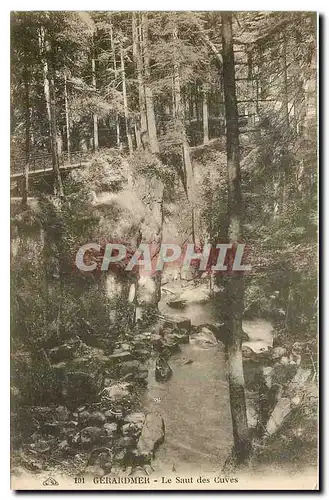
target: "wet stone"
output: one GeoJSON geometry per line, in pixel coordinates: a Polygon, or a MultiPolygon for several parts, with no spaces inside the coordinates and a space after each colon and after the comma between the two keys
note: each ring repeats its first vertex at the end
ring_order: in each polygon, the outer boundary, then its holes
{"type": "Polygon", "coordinates": [[[70,412],[66,407],[62,406],[58,406],[55,410],[54,415],[56,420],[63,422],[68,420],[70,416],[70,412]]]}
{"type": "Polygon", "coordinates": [[[137,450],[140,455],[146,458],[154,455],[154,452],[159,445],[163,442],[165,435],[165,431],[164,422],[161,414],[157,412],[153,412],[148,414],[147,414],[137,446],[137,450]]]}
{"type": "Polygon", "coordinates": [[[104,439],[108,438],[107,437],[106,429],[97,427],[91,427],[91,426],[82,430],[80,434],[80,440],[79,438],[80,443],[84,446],[88,446],[102,443],[104,439]]]}
{"type": "Polygon", "coordinates": [[[117,402],[130,395],[129,394],[128,388],[129,384],[123,383],[117,383],[119,384],[114,384],[110,386],[104,387],[101,396],[102,401],[115,401],[117,402]]]}
{"type": "Polygon", "coordinates": [[[114,359],[120,361],[125,361],[132,360],[134,357],[130,351],[123,351],[119,350],[121,351],[115,351],[110,355],[109,356],[110,359],[114,359]]]}
{"type": "Polygon", "coordinates": [[[105,423],[104,425],[104,428],[106,432],[108,437],[113,437],[117,431],[118,427],[117,423],[113,422],[109,423],[105,423]]]}
{"type": "Polygon", "coordinates": [[[145,414],[141,412],[135,412],[129,414],[124,418],[124,422],[127,423],[139,424],[143,424],[145,420],[145,414]]]}
{"type": "Polygon", "coordinates": [[[90,425],[101,425],[105,423],[106,419],[105,415],[102,413],[98,411],[92,412],[89,418],[88,421],[90,425]]]}
{"type": "Polygon", "coordinates": [[[155,366],[155,377],[156,381],[166,381],[170,379],[173,373],[168,363],[164,358],[159,356],[156,361],[155,366]]]}
{"type": "Polygon", "coordinates": [[[104,414],[107,420],[109,421],[113,421],[121,419],[123,415],[122,411],[120,410],[117,411],[107,410],[104,414]]]}
{"type": "Polygon", "coordinates": [[[118,449],[129,449],[135,446],[136,440],[131,436],[123,436],[117,441],[116,445],[118,449]]]}
{"type": "Polygon", "coordinates": [[[90,412],[89,412],[85,410],[86,411],[82,411],[79,415],[79,419],[81,423],[85,423],[89,421],[91,416],[90,412]]]}
{"type": "Polygon", "coordinates": [[[139,435],[143,426],[143,423],[138,423],[140,424],[134,423],[127,423],[122,426],[121,431],[124,437],[125,436],[135,436],[139,435]]]}

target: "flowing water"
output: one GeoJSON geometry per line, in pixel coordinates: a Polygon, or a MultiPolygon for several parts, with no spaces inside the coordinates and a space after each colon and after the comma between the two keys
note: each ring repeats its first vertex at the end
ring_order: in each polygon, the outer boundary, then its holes
{"type": "MultiPolygon", "coordinates": [[[[228,385],[226,377],[225,359],[223,345],[219,344],[206,348],[194,343],[181,346],[181,352],[174,354],[170,359],[169,363],[173,371],[173,377],[168,382],[156,382],[154,376],[154,359],[149,373],[148,388],[145,398],[144,405],[148,411],[160,411],[164,418],[166,430],[165,442],[157,451],[154,466],[157,474],[166,473],[182,474],[215,473],[219,474],[232,446],[232,432],[228,385]]],[[[190,304],[184,309],[176,312],[161,302],[160,307],[161,312],[190,318],[193,324],[198,325],[215,321],[211,306],[207,304],[190,304]]],[[[244,329],[253,338],[270,340],[272,327],[268,322],[261,320],[245,322],[244,329]]]]}
{"type": "Polygon", "coordinates": [[[219,472],[232,444],[232,436],[228,386],[226,380],[224,354],[223,350],[217,346],[206,349],[190,344],[182,346],[181,352],[174,354],[170,360],[170,365],[173,371],[173,376],[169,381],[160,383],[154,380],[154,365],[150,371],[149,384],[145,403],[148,410],[157,410],[162,413],[165,421],[166,435],[165,441],[157,453],[154,464],[157,472],[173,472],[180,473],[210,471],[219,472]]]}

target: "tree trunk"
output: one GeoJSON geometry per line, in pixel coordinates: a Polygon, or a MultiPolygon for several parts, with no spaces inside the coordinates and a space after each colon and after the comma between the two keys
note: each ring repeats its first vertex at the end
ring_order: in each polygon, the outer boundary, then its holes
{"type": "Polygon", "coordinates": [[[145,80],[146,80],[144,88],[145,94],[146,107],[147,125],[149,140],[150,148],[152,153],[159,153],[159,148],[156,129],[156,125],[154,109],[153,94],[151,88],[149,87],[150,71],[150,67],[148,45],[148,34],[147,17],[147,13],[142,13],[143,50],[145,73],[145,80]]]}
{"type": "Polygon", "coordinates": [[[193,116],[193,99],[192,84],[189,84],[188,89],[188,118],[189,124],[191,124],[193,116]]]}
{"type": "MultiPolygon", "coordinates": [[[[113,60],[113,66],[115,81],[117,77],[117,70],[116,57],[114,41],[113,34],[112,24],[110,24],[110,38],[111,48],[113,60]]],[[[115,116],[116,130],[116,140],[117,146],[120,150],[121,149],[120,130],[119,116],[117,112],[116,112],[115,116]]]]}
{"type": "Polygon", "coordinates": [[[285,34],[283,34],[283,108],[285,125],[288,129],[289,125],[289,98],[288,85],[287,64],[287,42],[285,34]]]}
{"type": "Polygon", "coordinates": [[[57,137],[57,131],[56,108],[55,86],[54,77],[54,73],[52,70],[50,81],[50,100],[51,118],[52,150],[53,168],[55,175],[55,184],[57,193],[61,198],[64,194],[63,187],[60,171],[59,164],[59,159],[57,137]]]}
{"type": "Polygon", "coordinates": [[[117,146],[121,151],[122,147],[120,136],[120,123],[119,116],[120,115],[116,114],[116,140],[117,146]]]}
{"type": "MultiPolygon", "coordinates": [[[[195,244],[196,242],[196,235],[195,226],[196,222],[195,211],[195,188],[194,177],[190,155],[190,150],[186,134],[185,123],[184,110],[182,105],[180,77],[179,67],[174,57],[174,75],[173,79],[174,85],[173,89],[175,106],[175,116],[177,124],[177,128],[181,138],[182,148],[183,170],[183,177],[184,181],[183,183],[187,198],[190,204],[191,210],[191,221],[192,239],[195,244]]],[[[178,35],[176,27],[173,32],[173,39],[177,41],[178,35]]]]}
{"type": "MultiPolygon", "coordinates": [[[[253,71],[253,61],[252,52],[248,51],[247,53],[248,69],[247,90],[249,102],[248,103],[248,126],[252,129],[255,125],[255,107],[254,94],[253,71]]],[[[250,132],[250,140],[252,140],[252,132],[250,132]]]]}
{"type": "Polygon", "coordinates": [[[203,144],[208,144],[209,142],[209,133],[208,112],[208,95],[207,86],[203,85],[202,93],[203,97],[203,144]]]}
{"type": "MultiPolygon", "coordinates": [[[[143,75],[143,63],[141,54],[140,49],[140,28],[137,23],[137,13],[133,11],[132,16],[133,47],[133,57],[136,65],[138,85],[139,95],[140,124],[140,127],[136,126],[136,140],[139,132],[139,136],[144,140],[145,136],[148,132],[147,127],[146,104],[145,99],[145,95],[143,75]]],[[[137,147],[139,147],[143,144],[141,143],[137,139],[137,147]]]]}
{"type": "MultiPolygon", "coordinates": [[[[242,357],[242,321],[244,293],[244,286],[243,277],[240,273],[227,277],[226,291],[227,295],[226,325],[228,337],[226,347],[227,351],[230,398],[234,444],[234,458],[238,464],[245,462],[249,457],[251,450],[251,443],[247,420],[242,357]]],[[[228,185],[228,241],[233,244],[239,242],[241,237],[242,203],[240,180],[239,147],[238,114],[235,84],[235,73],[232,30],[232,14],[227,12],[221,14],[222,22],[223,68],[224,96],[225,100],[227,157],[228,185]]]]}
{"type": "Polygon", "coordinates": [[[196,123],[199,124],[197,123],[201,122],[201,110],[199,105],[200,97],[199,87],[197,84],[195,87],[195,100],[194,98],[195,107],[196,123]]]}
{"type": "MultiPolygon", "coordinates": [[[[156,262],[159,255],[163,238],[164,212],[163,208],[164,202],[164,186],[161,181],[157,180],[156,183],[156,187],[152,190],[155,195],[155,198],[152,209],[152,213],[155,221],[157,225],[154,237],[154,241],[156,248],[156,253],[155,260],[156,262]]],[[[153,299],[153,304],[157,309],[161,298],[162,271],[156,271],[152,278],[154,282],[155,287],[155,291],[153,299]]]]}
{"type": "Polygon", "coordinates": [[[134,122],[134,129],[136,145],[137,149],[140,149],[142,147],[141,136],[141,132],[136,120],[134,122]]]}
{"type": "MultiPolygon", "coordinates": [[[[287,41],[286,36],[287,35],[283,34],[283,92],[283,108],[285,126],[288,133],[290,124],[289,111],[289,91],[288,86],[287,63],[287,41]]],[[[285,208],[287,201],[288,194],[287,190],[288,172],[287,167],[284,159],[282,167],[281,181],[282,189],[282,207],[281,211],[283,212],[285,208]]]]}
{"type": "Polygon", "coordinates": [[[31,126],[30,111],[29,86],[29,75],[28,70],[26,65],[24,71],[24,84],[25,106],[25,163],[23,184],[22,199],[22,203],[25,208],[27,208],[27,202],[29,187],[29,173],[30,151],[30,130],[31,126]]]}
{"type": "Polygon", "coordinates": [[[43,67],[44,87],[44,92],[49,123],[50,138],[51,146],[53,171],[54,171],[55,183],[54,190],[61,198],[64,194],[59,165],[59,159],[57,141],[56,103],[53,61],[51,55],[51,47],[49,42],[46,38],[45,30],[42,26],[39,34],[40,48],[43,67]]]}
{"type": "MultiPolygon", "coordinates": [[[[93,116],[93,141],[94,149],[96,152],[99,148],[99,144],[98,125],[98,117],[96,113],[94,113],[93,116]]],[[[93,44],[93,48],[92,59],[91,64],[92,62],[92,85],[96,93],[97,88],[96,75],[96,66],[95,55],[94,42],[93,44]]]]}
{"type": "Polygon", "coordinates": [[[172,78],[172,94],[171,98],[172,112],[172,117],[175,118],[176,118],[176,106],[175,101],[176,103],[175,94],[175,84],[174,75],[172,78]]]}
{"type": "Polygon", "coordinates": [[[122,82],[122,86],[123,100],[124,108],[125,122],[127,139],[128,143],[129,153],[131,156],[133,152],[133,146],[132,139],[130,131],[129,122],[129,112],[127,96],[125,71],[123,49],[121,45],[120,50],[121,66],[122,82]]]}
{"type": "Polygon", "coordinates": [[[64,78],[64,91],[65,107],[66,127],[67,150],[68,158],[68,163],[70,163],[71,146],[70,137],[70,125],[69,110],[68,101],[67,80],[67,76],[65,73],[64,78]]]}

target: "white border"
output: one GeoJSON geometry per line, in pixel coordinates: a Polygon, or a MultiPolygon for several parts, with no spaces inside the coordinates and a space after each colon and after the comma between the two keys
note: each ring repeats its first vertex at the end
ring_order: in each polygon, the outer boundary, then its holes
{"type": "Polygon", "coordinates": [[[41,0],[30,0],[28,3],[23,0],[14,0],[10,6],[10,10],[106,10],[113,11],[118,10],[122,11],[129,10],[184,10],[188,11],[195,10],[201,11],[210,10],[221,10],[260,11],[269,10],[286,11],[325,11],[325,2],[310,2],[305,0],[295,1],[289,1],[279,0],[275,2],[266,2],[258,0],[254,0],[247,2],[240,0],[233,0],[228,3],[224,2],[216,2],[212,0],[205,0],[201,2],[194,0],[170,0],[154,2],[150,0],[141,0],[137,3],[130,0],[122,0],[119,2],[110,2],[102,0],[96,0],[91,3],[85,0],[71,0],[68,2],[64,0],[52,1],[45,2],[41,0]]]}
{"type": "MultiPolygon", "coordinates": [[[[0,133],[2,166],[0,168],[0,202],[1,228],[0,261],[2,265],[1,282],[0,315],[2,330],[1,354],[3,358],[1,364],[1,387],[3,391],[1,396],[0,427],[1,434],[0,439],[1,452],[0,473],[0,485],[1,499],[6,499],[14,495],[9,490],[9,313],[9,177],[9,135],[10,131],[9,102],[9,10],[153,10],[283,10],[295,10],[316,11],[324,15],[328,13],[328,3],[323,1],[313,2],[303,0],[295,1],[277,0],[273,2],[267,2],[256,0],[247,2],[232,0],[228,3],[205,0],[201,2],[193,0],[170,0],[154,2],[147,0],[141,0],[137,3],[127,0],[112,2],[95,0],[91,3],[84,0],[59,0],[46,2],[39,0],[32,0],[28,2],[21,0],[15,0],[10,6],[2,5],[0,14],[1,59],[0,96],[2,101],[1,112],[1,129],[0,133]]],[[[322,100],[321,105],[323,134],[322,141],[322,184],[324,205],[321,215],[329,214],[329,180],[328,167],[325,155],[325,147],[328,143],[329,133],[326,126],[328,113],[328,100],[322,100]]],[[[323,99],[327,88],[328,79],[324,79],[329,67],[328,60],[328,36],[323,32],[322,44],[323,56],[322,81],[323,99]]],[[[324,257],[328,250],[329,229],[327,225],[327,220],[323,220],[324,257]]],[[[323,383],[327,380],[326,366],[328,342],[325,342],[326,349],[322,357],[324,363],[323,383]]],[[[325,416],[328,416],[328,399],[322,402],[324,429],[327,424],[325,416]]],[[[326,459],[323,470],[323,481],[325,485],[328,474],[328,461],[326,459]]],[[[329,283],[329,265],[324,269],[323,284],[329,283]]],[[[324,295],[323,311],[329,311],[329,296],[324,295]]],[[[329,442],[326,438],[323,447],[323,451],[329,450],[329,442]]],[[[322,344],[328,332],[323,325],[322,344]]],[[[45,494],[39,493],[29,497],[44,498],[45,494]]],[[[129,493],[120,494],[120,498],[130,497],[129,493]]],[[[230,493],[221,493],[221,497],[229,498],[230,493]]],[[[188,494],[180,493],[180,497],[188,497],[188,494]]],[[[90,492],[88,496],[95,497],[96,493],[90,492]]],[[[328,28],[326,19],[322,28],[328,28]]],[[[118,495],[108,492],[112,497],[118,495]]],[[[252,497],[257,494],[247,494],[252,497]]],[[[62,495],[70,495],[69,492],[62,495]]]]}

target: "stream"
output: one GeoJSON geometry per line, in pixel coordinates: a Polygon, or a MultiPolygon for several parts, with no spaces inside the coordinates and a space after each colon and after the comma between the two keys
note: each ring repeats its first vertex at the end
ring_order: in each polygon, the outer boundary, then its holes
{"type": "MultiPolygon", "coordinates": [[[[151,360],[151,368],[149,372],[148,389],[145,395],[144,406],[147,411],[159,411],[163,416],[165,423],[165,440],[156,453],[153,466],[157,474],[183,474],[220,473],[233,444],[228,384],[226,378],[224,348],[221,343],[206,348],[192,342],[181,346],[181,351],[171,357],[169,363],[173,371],[173,377],[167,382],[156,382],[154,375],[154,360],[151,360]]],[[[207,303],[203,304],[188,304],[183,310],[175,311],[162,302],[159,306],[162,313],[189,318],[194,326],[215,321],[211,306],[207,303]]],[[[243,322],[243,328],[252,340],[272,341],[272,325],[264,319],[243,322]]]]}

